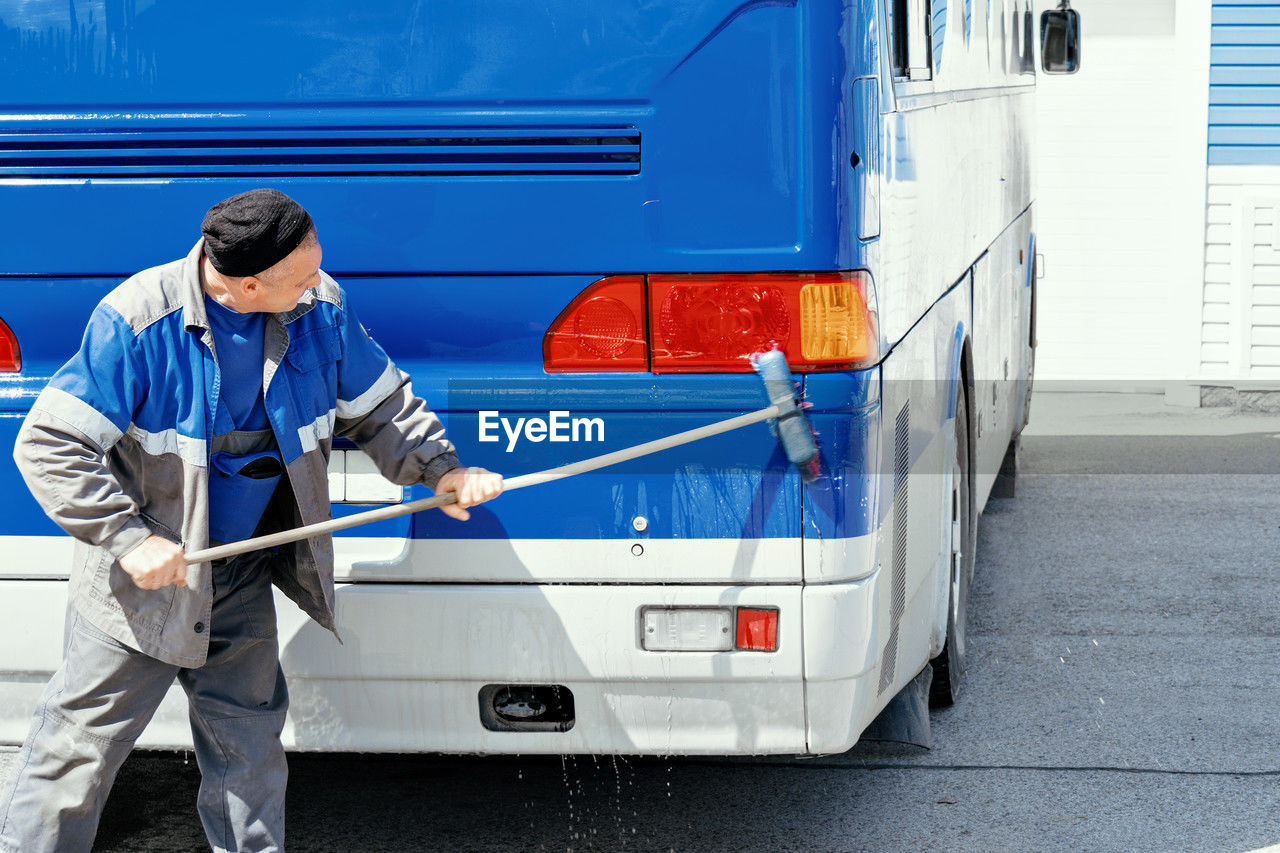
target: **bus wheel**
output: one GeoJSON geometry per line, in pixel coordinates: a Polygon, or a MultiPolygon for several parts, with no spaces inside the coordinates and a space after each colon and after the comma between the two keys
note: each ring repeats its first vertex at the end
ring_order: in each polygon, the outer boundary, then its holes
{"type": "Polygon", "coordinates": [[[975,540],[972,509],[971,470],[969,455],[969,423],[963,386],[957,388],[955,427],[955,457],[953,461],[949,506],[951,535],[949,569],[949,601],[945,644],[941,653],[931,661],[934,673],[930,694],[930,706],[947,707],[958,699],[966,667],[966,636],[967,602],[974,565],[975,540]]]}
{"type": "Polygon", "coordinates": [[[1020,435],[1014,434],[1007,448],[994,484],[990,493],[990,498],[1001,499],[1015,498],[1016,493],[1018,462],[1020,451],[1020,435]]]}

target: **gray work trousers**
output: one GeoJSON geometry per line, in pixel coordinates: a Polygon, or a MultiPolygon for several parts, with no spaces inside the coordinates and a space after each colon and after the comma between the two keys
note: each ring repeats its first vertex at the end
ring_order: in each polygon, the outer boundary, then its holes
{"type": "Polygon", "coordinates": [[[287,762],[280,738],[288,703],[287,689],[279,663],[275,611],[264,551],[213,564],[213,599],[208,660],[203,667],[188,669],[161,662],[109,638],[69,607],[63,661],[41,697],[12,779],[0,799],[0,852],[90,851],[106,799],[118,770],[176,677],[188,696],[191,727],[201,779],[197,807],[208,841],[215,851],[282,851],[287,762]]]}

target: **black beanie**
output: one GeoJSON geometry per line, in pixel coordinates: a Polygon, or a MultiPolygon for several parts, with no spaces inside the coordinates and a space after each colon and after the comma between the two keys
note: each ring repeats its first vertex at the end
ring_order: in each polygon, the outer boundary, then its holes
{"type": "Polygon", "coordinates": [[[311,217],[299,204],[285,194],[273,189],[255,189],[226,199],[214,205],[205,215],[201,228],[205,241],[205,253],[217,271],[227,276],[240,277],[256,275],[276,264],[298,247],[313,227],[311,217]]]}

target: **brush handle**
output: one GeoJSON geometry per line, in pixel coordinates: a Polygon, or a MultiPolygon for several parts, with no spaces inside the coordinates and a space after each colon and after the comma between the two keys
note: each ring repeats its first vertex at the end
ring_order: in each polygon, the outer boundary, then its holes
{"type": "MultiPolygon", "coordinates": [[[[774,418],[779,415],[779,406],[773,406],[609,453],[554,468],[508,478],[504,482],[504,492],[566,478],[635,459],[774,418]]],[[[378,508],[353,515],[188,553],[185,558],[188,565],[230,557],[261,549],[273,547],[336,531],[456,503],[456,494],[451,492],[406,503],[378,508]]]]}

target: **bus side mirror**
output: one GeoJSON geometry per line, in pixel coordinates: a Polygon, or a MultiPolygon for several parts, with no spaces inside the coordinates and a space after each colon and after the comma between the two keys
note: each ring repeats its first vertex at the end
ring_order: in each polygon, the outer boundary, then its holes
{"type": "Polygon", "coordinates": [[[1058,9],[1043,11],[1040,22],[1042,70],[1049,74],[1068,74],[1078,72],[1080,64],[1080,25],[1078,13],[1070,9],[1068,0],[1062,0],[1058,9]]]}

